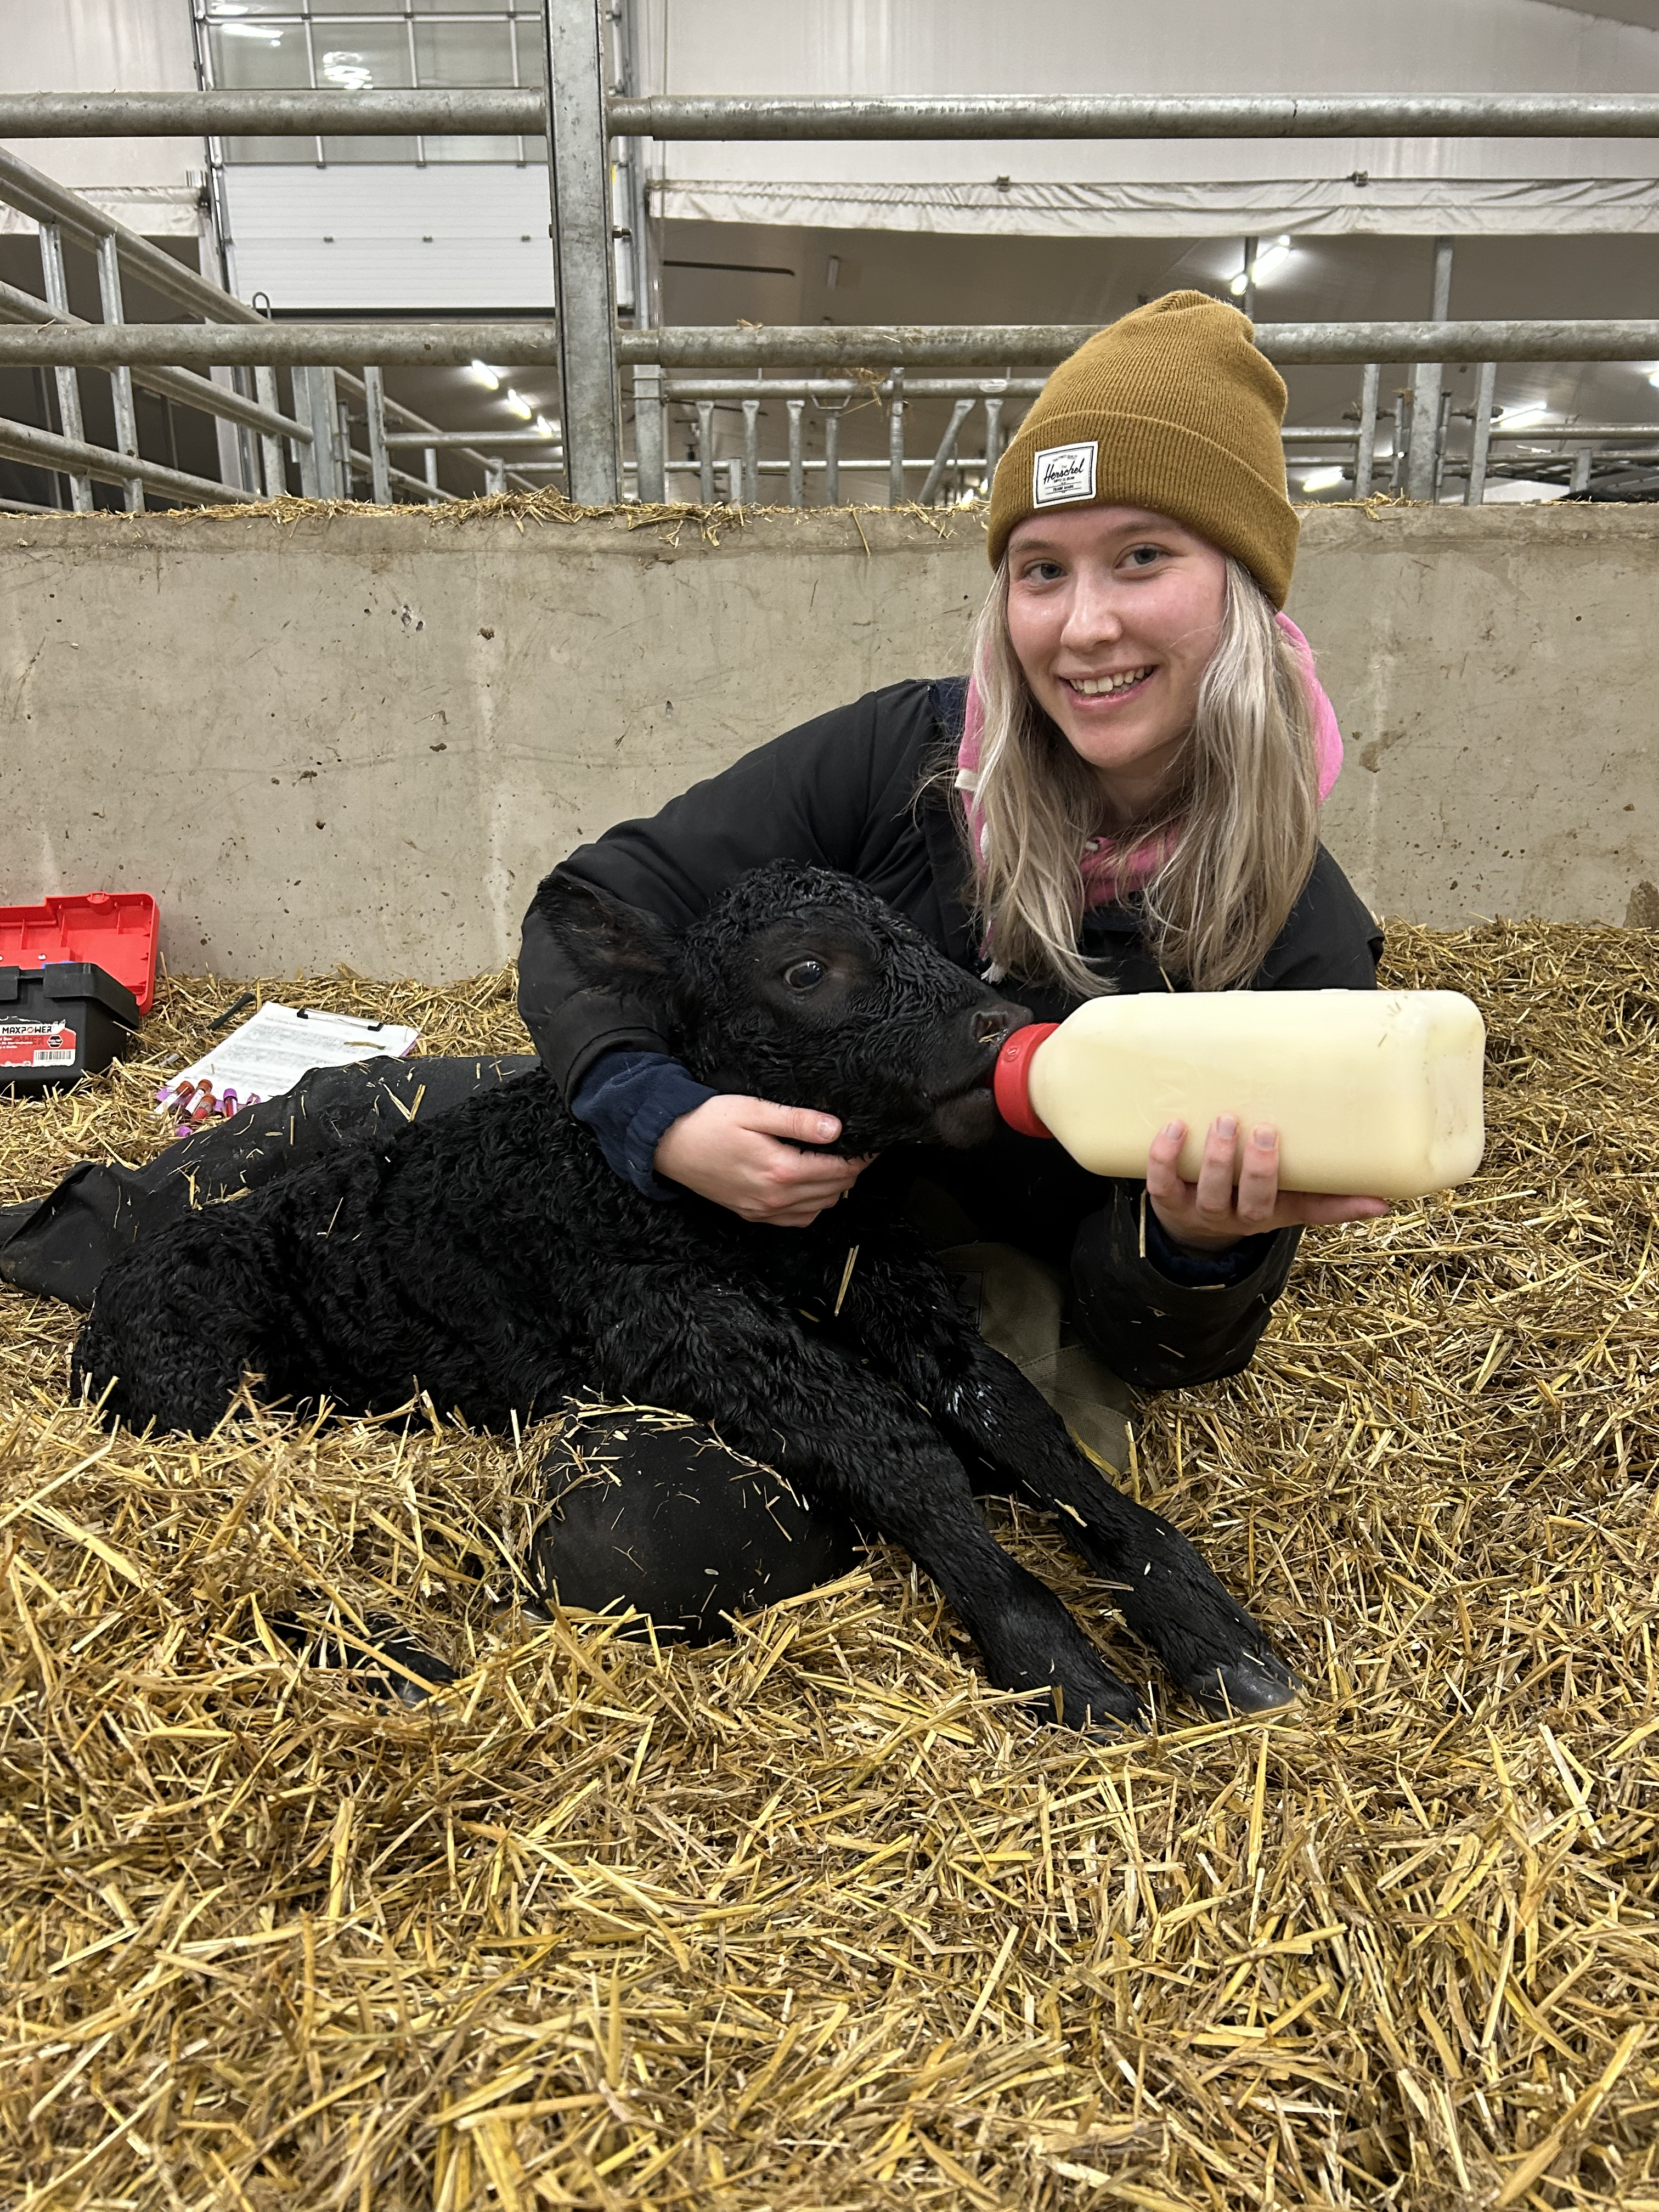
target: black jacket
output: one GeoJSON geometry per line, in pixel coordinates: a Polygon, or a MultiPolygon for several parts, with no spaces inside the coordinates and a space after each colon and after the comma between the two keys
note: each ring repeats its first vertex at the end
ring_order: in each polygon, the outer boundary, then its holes
{"type": "MultiPolygon", "coordinates": [[[[622,823],[559,864],[564,871],[672,924],[685,925],[738,874],[772,858],[790,857],[851,872],[884,897],[957,963],[978,972],[982,966],[968,901],[969,872],[963,814],[950,777],[962,725],[965,685],[958,679],[895,684],[804,724],[672,800],[653,817],[622,823]]],[[[1120,1374],[1154,1387],[1232,1371],[1247,1360],[1288,1270],[1297,1232],[1256,1240],[1249,1273],[1227,1286],[1181,1286],[1146,1257],[1139,1186],[1088,1178],[1099,1219],[1083,1224],[1073,1262],[1080,1317],[1120,1374]]],[[[580,984],[532,908],[526,919],[520,959],[520,1007],[541,1059],[568,1099],[600,1055],[620,1048],[667,1051],[668,1042],[637,1001],[580,984]]],[[[1310,878],[1251,988],[1374,988],[1382,933],[1322,847],[1310,878]]],[[[1125,993],[1170,988],[1144,944],[1133,907],[1091,912],[1082,943],[1125,993]]],[[[1060,988],[1020,980],[1018,995],[1040,1019],[1061,1019],[1079,1001],[1060,988]]]]}

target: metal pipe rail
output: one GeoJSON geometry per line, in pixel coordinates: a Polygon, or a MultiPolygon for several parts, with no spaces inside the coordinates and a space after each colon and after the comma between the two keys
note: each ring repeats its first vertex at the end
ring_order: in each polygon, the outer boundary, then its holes
{"type": "MultiPolygon", "coordinates": [[[[133,381],[156,393],[267,434],[309,444],[313,435],[311,428],[190,370],[151,366],[137,369],[133,381]]],[[[32,325],[81,328],[101,328],[65,311],[54,310],[45,301],[15,286],[0,281],[0,319],[32,325]]]]}
{"type": "MultiPolygon", "coordinates": [[[[156,324],[53,325],[0,331],[0,366],[324,366],[349,359],[389,365],[457,365],[481,356],[503,366],[553,365],[559,356],[553,323],[270,323],[254,316],[252,325],[156,324]]],[[[1051,366],[1093,335],[1095,325],[669,327],[617,332],[617,356],[623,365],[677,364],[726,368],[822,364],[945,367],[984,362],[1051,366]]],[[[1324,364],[1638,360],[1659,356],[1659,320],[1515,320],[1431,322],[1260,324],[1255,342],[1275,362],[1324,364]]]]}
{"type": "Polygon", "coordinates": [[[1542,445],[1608,439],[1659,439],[1659,427],[1639,424],[1571,424],[1534,423],[1525,427],[1504,428],[1500,419],[1493,423],[1488,434],[1490,441],[1542,445]]]}
{"type": "Polygon", "coordinates": [[[557,455],[560,447],[559,436],[535,431],[474,432],[405,431],[386,431],[384,441],[388,448],[412,447],[456,448],[469,459],[527,447],[557,455]]]}
{"type": "MultiPolygon", "coordinates": [[[[608,136],[679,141],[1107,140],[1146,138],[1659,137],[1659,94],[1545,94],[1430,98],[995,95],[909,98],[664,94],[606,99],[603,120],[608,136]]],[[[544,135],[546,104],[539,90],[244,91],[0,94],[0,138],[198,136],[544,135]]]]}
{"type": "Polygon", "coordinates": [[[196,314],[222,322],[267,327],[265,318],[214,283],[198,275],[139,234],[102,213],[90,202],[0,146],[0,199],[37,222],[58,222],[66,234],[94,252],[100,238],[115,240],[125,270],[141,277],[151,289],[196,314]]]}
{"type": "Polygon", "coordinates": [[[243,488],[202,477],[138,458],[7,419],[0,422],[0,457],[36,466],[122,485],[134,480],[169,497],[196,504],[242,503],[250,496],[243,488]]]}
{"type": "MultiPolygon", "coordinates": [[[[130,325],[119,319],[118,281],[112,301],[114,320],[93,325],[17,287],[0,283],[0,319],[19,320],[33,331],[184,330],[199,339],[231,326],[250,335],[273,328],[265,317],[18,157],[0,148],[0,204],[10,204],[44,227],[53,226],[98,257],[100,270],[125,268],[178,305],[206,319],[204,325],[130,325]]],[[[176,362],[125,359],[113,365],[118,374],[134,370],[134,381],[167,398],[259,433],[267,492],[283,489],[281,441],[285,438],[300,460],[303,482],[318,469],[316,430],[276,407],[273,361],[262,348],[243,363],[222,362],[211,344],[198,357],[204,368],[252,366],[258,371],[258,397],[254,400],[176,362]]],[[[393,481],[432,499],[446,498],[429,476],[422,481],[392,467],[379,432],[392,420],[416,432],[418,445],[442,436],[422,416],[377,390],[372,401],[368,385],[343,369],[333,368],[333,380],[364,399],[370,431],[368,456],[348,450],[345,463],[361,462],[379,497],[387,496],[393,481]]],[[[190,497],[246,497],[246,490],[149,465],[135,468],[136,442],[128,439],[124,467],[112,477],[104,464],[76,473],[190,497]],[[209,486],[208,492],[185,490],[184,485],[209,486]]],[[[494,464],[469,441],[456,441],[460,456],[490,477],[494,464]]],[[[335,472],[333,426],[325,425],[330,453],[322,461],[331,481],[335,472]]],[[[313,366],[331,368],[342,356],[337,345],[319,357],[313,366]]]]}
{"type": "MultiPolygon", "coordinates": [[[[665,401],[772,398],[832,400],[865,397],[884,399],[895,396],[894,380],[889,376],[873,380],[750,378],[673,378],[665,384],[660,395],[665,401]]],[[[964,375],[953,377],[903,379],[902,395],[904,398],[962,396],[1034,398],[1042,391],[1045,380],[1040,377],[1012,378],[1001,375],[964,375]]]]}

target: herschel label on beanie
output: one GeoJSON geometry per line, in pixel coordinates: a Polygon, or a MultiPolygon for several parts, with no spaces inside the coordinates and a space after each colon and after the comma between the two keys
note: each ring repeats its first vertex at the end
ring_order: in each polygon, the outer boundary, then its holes
{"type": "Polygon", "coordinates": [[[1096,494],[1097,441],[1091,440],[1042,450],[1034,456],[1033,505],[1038,507],[1093,499],[1096,494]]]}

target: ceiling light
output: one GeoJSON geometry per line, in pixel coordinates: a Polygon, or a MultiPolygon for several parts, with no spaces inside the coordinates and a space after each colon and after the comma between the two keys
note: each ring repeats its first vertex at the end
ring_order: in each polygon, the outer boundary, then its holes
{"type": "Polygon", "coordinates": [[[218,24],[222,35],[246,39],[257,39],[271,46],[280,46],[282,33],[260,23],[229,21],[218,24]]]}
{"type": "Polygon", "coordinates": [[[1234,276],[1229,288],[1236,296],[1242,295],[1252,285],[1259,285],[1284,264],[1292,252],[1292,241],[1290,234],[1282,234],[1259,251],[1247,270],[1234,276]]]}
{"type": "Polygon", "coordinates": [[[319,74],[325,82],[336,88],[353,92],[373,88],[373,73],[361,52],[342,50],[324,53],[319,74]]]}
{"type": "Polygon", "coordinates": [[[243,16],[250,13],[246,0],[216,0],[216,3],[209,9],[210,15],[212,20],[243,16]]]}
{"type": "Polygon", "coordinates": [[[1305,492],[1315,493],[1335,488],[1346,483],[1348,473],[1342,467],[1332,465],[1313,469],[1304,473],[1300,479],[1302,488],[1305,492]]]}
{"type": "Polygon", "coordinates": [[[493,391],[499,388],[501,380],[501,373],[481,360],[475,358],[470,362],[470,374],[487,389],[493,391]]]}
{"type": "Polygon", "coordinates": [[[520,420],[530,421],[535,411],[530,404],[514,390],[509,388],[506,394],[504,402],[509,411],[520,420]]]}
{"type": "Polygon", "coordinates": [[[1659,365],[1656,365],[1647,374],[1647,380],[1651,386],[1659,387],[1659,365]]]}
{"type": "Polygon", "coordinates": [[[1519,404],[1501,409],[1498,416],[1498,426],[1507,430],[1528,427],[1543,422],[1549,412],[1548,403],[1536,401],[1519,404]]]}
{"type": "Polygon", "coordinates": [[[553,438],[558,435],[557,428],[544,413],[538,413],[535,418],[535,428],[538,434],[546,438],[553,438]]]}

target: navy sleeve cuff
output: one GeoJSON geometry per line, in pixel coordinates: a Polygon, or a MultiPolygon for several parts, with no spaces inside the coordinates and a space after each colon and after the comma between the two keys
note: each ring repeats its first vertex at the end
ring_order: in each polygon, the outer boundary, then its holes
{"type": "Polygon", "coordinates": [[[1247,1237],[1220,1251],[1200,1253],[1178,1249],[1171,1242],[1150,1203],[1144,1206],[1146,1256],[1166,1279],[1188,1287],[1231,1287],[1250,1274],[1261,1262],[1273,1239],[1271,1233],[1247,1237]]]}
{"type": "Polygon", "coordinates": [[[580,1080],[569,1101],[571,1114],[592,1130],[611,1168],[647,1197],[665,1201],[678,1195],[675,1187],[656,1176],[652,1165],[656,1146],[671,1124],[717,1093],[696,1081],[679,1061],[662,1054],[621,1048],[602,1054],[580,1080]]]}

